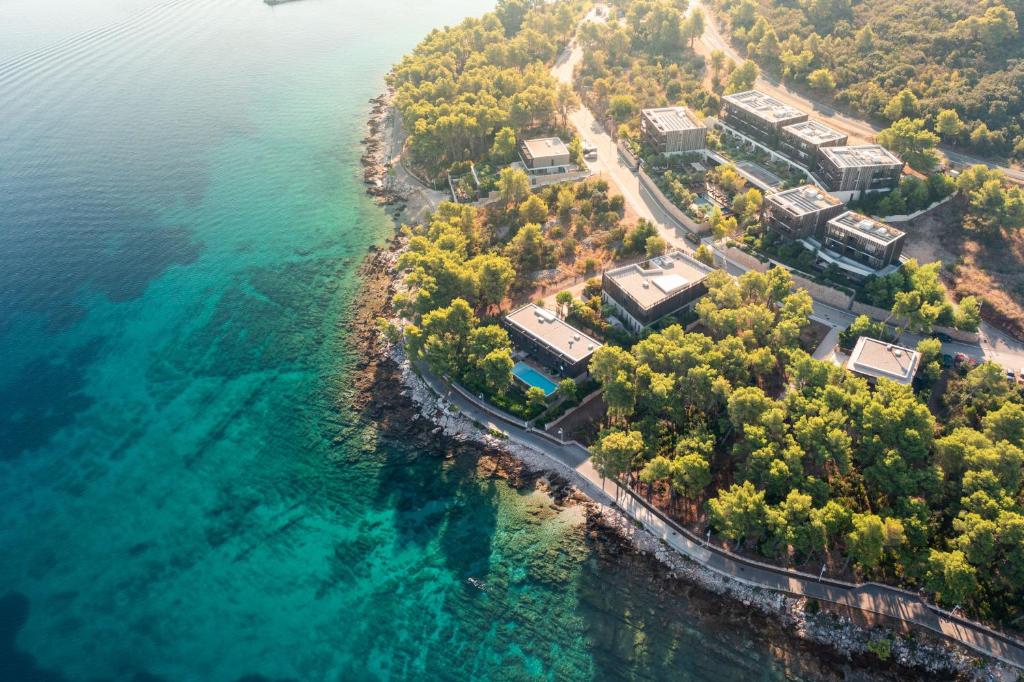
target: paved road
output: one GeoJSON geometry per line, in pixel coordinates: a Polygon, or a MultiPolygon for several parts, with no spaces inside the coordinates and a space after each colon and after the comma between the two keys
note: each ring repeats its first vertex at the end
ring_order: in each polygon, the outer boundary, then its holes
{"type": "MultiPolygon", "coordinates": [[[[596,119],[591,110],[584,105],[570,114],[569,120],[579,133],[581,138],[595,145],[598,149],[598,159],[587,163],[593,172],[616,187],[632,210],[640,217],[647,219],[656,225],[660,235],[673,247],[690,253],[692,249],[683,238],[684,230],[676,225],[673,219],[660,209],[642,188],[636,174],[620,157],[615,142],[596,119]]],[[[560,56],[552,70],[552,74],[558,81],[572,84],[574,68],[583,57],[583,48],[574,41],[560,56]]],[[[604,17],[598,16],[593,9],[583,21],[603,21],[604,17]]]]}
{"type": "Polygon", "coordinates": [[[875,583],[853,584],[808,575],[735,556],[714,546],[709,546],[652,508],[638,496],[599,475],[592,465],[588,451],[574,443],[562,445],[541,432],[525,429],[513,422],[503,419],[452,389],[424,368],[421,374],[431,389],[465,415],[490,428],[505,433],[511,441],[528,447],[552,460],[557,469],[572,473],[576,485],[593,499],[607,505],[614,505],[676,551],[711,570],[750,586],[770,589],[792,595],[809,597],[882,615],[924,627],[979,652],[1024,670],[1024,643],[995,633],[979,625],[929,607],[915,594],[875,583]]]}
{"type": "MultiPolygon", "coordinates": [[[[800,93],[790,89],[785,84],[765,76],[760,76],[755,84],[758,88],[787,103],[802,109],[814,111],[817,118],[826,120],[828,124],[850,136],[852,142],[872,142],[881,128],[866,121],[849,116],[828,105],[812,100],[800,93]]],[[[745,60],[723,35],[717,25],[712,12],[698,0],[693,0],[690,9],[700,7],[705,15],[705,32],[701,38],[703,46],[699,51],[706,54],[715,49],[722,51],[738,64],[745,60]]],[[[1001,169],[1007,177],[1018,182],[1024,182],[1024,171],[1006,166],[1001,166],[961,152],[943,145],[941,150],[951,162],[964,165],[981,164],[1001,169]]]]}

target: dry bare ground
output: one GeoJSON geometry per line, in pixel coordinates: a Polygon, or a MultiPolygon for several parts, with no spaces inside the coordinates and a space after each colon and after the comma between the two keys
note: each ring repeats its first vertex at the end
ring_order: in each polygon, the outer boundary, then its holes
{"type": "Polygon", "coordinates": [[[901,226],[908,236],[904,254],[925,263],[939,260],[952,267],[943,269],[943,279],[957,299],[971,294],[982,300],[982,318],[1019,338],[1024,338],[1024,235],[1019,231],[1005,232],[999,237],[984,240],[974,233],[963,228],[960,210],[949,203],[939,209],[901,226]]]}

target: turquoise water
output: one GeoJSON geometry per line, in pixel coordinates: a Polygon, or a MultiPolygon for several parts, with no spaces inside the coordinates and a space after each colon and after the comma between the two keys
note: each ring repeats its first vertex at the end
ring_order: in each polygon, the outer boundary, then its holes
{"type": "Polygon", "coordinates": [[[529,387],[538,387],[544,391],[545,396],[549,396],[553,394],[557,388],[557,384],[553,381],[539,372],[529,365],[523,362],[517,362],[514,366],[512,371],[514,376],[529,387]]]}
{"type": "Polygon", "coordinates": [[[811,678],[836,672],[744,609],[658,581],[647,562],[614,554],[584,535],[579,510],[555,511],[545,495],[517,490],[478,469],[473,452],[450,456],[394,438],[352,411],[354,352],[347,344],[359,262],[394,227],[363,195],[358,162],[368,99],[379,92],[386,68],[432,28],[484,10],[485,0],[381,0],[375,3],[311,0],[271,8],[256,0],[58,0],[0,2],[0,550],[0,680],[114,680],[615,679],[776,680],[791,674],[811,678]],[[486,592],[466,585],[470,575],[486,582],[486,592]]]}

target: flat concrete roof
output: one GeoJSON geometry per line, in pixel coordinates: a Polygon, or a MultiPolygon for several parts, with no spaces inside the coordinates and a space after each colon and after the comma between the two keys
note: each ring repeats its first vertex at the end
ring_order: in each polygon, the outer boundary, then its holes
{"type": "Polygon", "coordinates": [[[642,113],[661,133],[705,128],[686,107],[676,106],[668,107],[644,109],[642,113]]]}
{"type": "Polygon", "coordinates": [[[821,211],[841,204],[841,201],[813,184],[808,184],[802,186],[770,194],[766,197],[766,201],[780,207],[797,216],[801,216],[821,211]]]}
{"type": "Polygon", "coordinates": [[[523,306],[509,313],[505,319],[528,335],[576,363],[585,359],[601,346],[602,344],[559,318],[553,312],[531,303],[523,306]]]}
{"type": "Polygon", "coordinates": [[[904,232],[890,225],[852,211],[848,211],[830,220],[827,224],[836,226],[847,232],[855,233],[879,244],[886,245],[904,235],[904,232]]]}
{"type": "Polygon", "coordinates": [[[648,309],[676,294],[703,280],[713,269],[679,251],[675,251],[665,255],[653,258],[643,263],[625,266],[606,272],[606,276],[617,284],[643,308],[648,309]]]}
{"type": "Polygon", "coordinates": [[[891,152],[880,145],[874,144],[828,147],[822,148],[821,152],[837,166],[841,168],[847,168],[877,166],[894,165],[903,166],[903,162],[891,152]]]}
{"type": "Polygon", "coordinates": [[[920,358],[918,351],[886,343],[869,337],[860,337],[849,359],[848,368],[855,372],[876,378],[886,378],[904,385],[911,384],[918,367],[920,358]]]}
{"type": "Polygon", "coordinates": [[[569,154],[567,146],[557,137],[549,137],[547,138],[536,138],[523,141],[522,145],[530,156],[535,159],[569,154]]]}
{"type": "Polygon", "coordinates": [[[824,124],[814,120],[810,120],[786,126],[782,129],[795,136],[812,144],[819,145],[828,142],[847,139],[846,135],[835,130],[824,124]]]}
{"type": "Polygon", "coordinates": [[[786,104],[771,96],[756,89],[724,96],[723,100],[729,102],[754,114],[761,118],[774,122],[785,120],[806,114],[802,111],[786,104]]]}

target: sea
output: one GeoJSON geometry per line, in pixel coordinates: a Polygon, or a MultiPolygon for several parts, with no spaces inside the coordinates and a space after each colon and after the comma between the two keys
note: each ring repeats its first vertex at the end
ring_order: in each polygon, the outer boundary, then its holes
{"type": "Polygon", "coordinates": [[[580,508],[554,508],[546,495],[479,472],[472,457],[445,458],[392,439],[354,409],[352,313],[365,254],[395,231],[393,221],[364,194],[359,160],[370,104],[391,65],[431,30],[489,10],[490,0],[304,0],[271,7],[258,0],[0,0],[0,680],[246,681],[279,680],[737,680],[835,679],[864,674],[823,659],[745,606],[669,580],[650,560],[603,546],[587,533],[580,508]]]}

